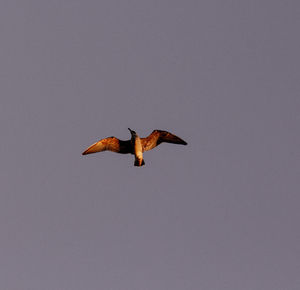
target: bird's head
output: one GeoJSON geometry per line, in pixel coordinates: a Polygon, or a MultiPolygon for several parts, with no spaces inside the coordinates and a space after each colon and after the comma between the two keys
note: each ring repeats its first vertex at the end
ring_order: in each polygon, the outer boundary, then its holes
{"type": "Polygon", "coordinates": [[[136,132],[132,130],[129,128],[128,129],[130,132],[132,136],[132,137],[136,137],[137,136],[136,132]]]}

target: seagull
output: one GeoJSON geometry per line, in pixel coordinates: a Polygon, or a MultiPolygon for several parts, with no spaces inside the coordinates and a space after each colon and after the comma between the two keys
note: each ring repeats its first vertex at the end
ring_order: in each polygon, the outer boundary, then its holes
{"type": "Polygon", "coordinates": [[[185,141],[173,134],[166,131],[158,130],[154,130],[148,137],[144,138],[140,138],[135,131],[128,128],[131,134],[131,139],[123,141],[115,137],[108,137],[100,140],[93,144],[84,151],[82,155],[92,154],[93,153],[105,151],[110,151],[123,154],[131,154],[135,155],[134,166],[141,166],[146,165],[143,156],[143,152],[150,150],[154,148],[163,142],[176,144],[187,145],[185,141]]]}

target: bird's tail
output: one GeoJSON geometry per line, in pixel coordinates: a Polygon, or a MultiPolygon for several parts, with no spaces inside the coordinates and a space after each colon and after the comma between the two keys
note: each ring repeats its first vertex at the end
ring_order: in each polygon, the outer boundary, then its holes
{"type": "Polygon", "coordinates": [[[141,166],[145,165],[144,159],[137,159],[136,157],[134,164],[134,166],[141,166]]]}

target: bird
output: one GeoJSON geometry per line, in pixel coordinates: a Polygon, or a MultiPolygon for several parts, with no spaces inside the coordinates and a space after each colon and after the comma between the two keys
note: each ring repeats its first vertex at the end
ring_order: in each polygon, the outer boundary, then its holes
{"type": "Polygon", "coordinates": [[[81,155],[85,155],[105,151],[110,151],[122,154],[131,154],[135,155],[134,166],[142,166],[146,164],[143,157],[143,152],[150,150],[154,148],[163,142],[176,144],[187,145],[187,142],[175,135],[169,132],[161,130],[154,130],[149,136],[141,139],[135,131],[128,128],[131,135],[131,139],[127,140],[121,140],[113,136],[102,139],[93,144],[86,149],[81,155]]]}

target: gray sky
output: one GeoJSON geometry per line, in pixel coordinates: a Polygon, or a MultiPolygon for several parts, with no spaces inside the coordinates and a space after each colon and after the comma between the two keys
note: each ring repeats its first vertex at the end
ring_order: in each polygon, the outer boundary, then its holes
{"type": "Polygon", "coordinates": [[[298,1],[259,0],[245,1],[204,0],[200,1],[158,0],[95,1],[43,0],[2,0],[0,6],[0,97],[1,167],[0,224],[0,288],[6,290],[97,290],[296,290],[300,289],[299,178],[300,174],[299,157],[299,97],[300,5],[298,1]],[[122,139],[129,138],[128,126],[144,137],[154,129],[165,129],[185,139],[189,146],[163,145],[144,154],[146,165],[140,169],[133,166],[133,156],[105,152],[81,157],[82,150],[99,139],[113,135],[122,139]]]}

